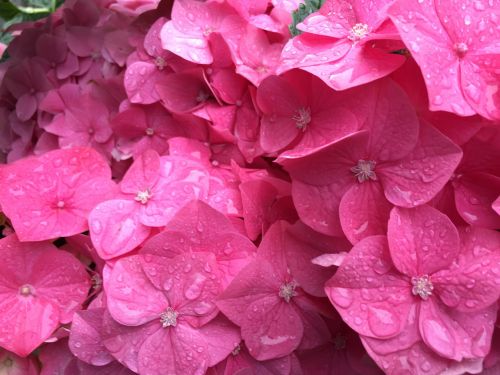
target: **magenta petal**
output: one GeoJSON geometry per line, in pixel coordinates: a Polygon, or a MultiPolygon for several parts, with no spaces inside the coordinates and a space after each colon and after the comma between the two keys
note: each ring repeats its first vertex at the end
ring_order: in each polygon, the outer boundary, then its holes
{"type": "Polygon", "coordinates": [[[135,195],[139,192],[151,190],[159,178],[160,174],[160,155],[154,150],[147,150],[137,158],[127,171],[120,185],[121,190],[125,193],[133,194],[135,195]]]}
{"type": "Polygon", "coordinates": [[[500,242],[500,236],[499,232],[473,227],[462,235],[462,249],[459,256],[457,265],[434,274],[432,278],[436,290],[442,301],[447,305],[458,311],[471,312],[486,308],[494,303],[500,295],[500,271],[497,267],[500,263],[500,254],[497,249],[500,242]]]}
{"type": "Polygon", "coordinates": [[[362,335],[375,338],[387,339],[398,335],[405,327],[407,318],[413,299],[409,280],[405,280],[394,268],[388,249],[386,236],[370,236],[357,243],[346,257],[334,276],[326,283],[325,290],[330,300],[347,324],[354,330],[362,335]]]}
{"type": "Polygon", "coordinates": [[[225,359],[235,348],[241,340],[240,331],[237,327],[227,320],[223,315],[219,314],[216,318],[200,328],[200,331],[204,337],[208,349],[209,359],[208,366],[213,366],[225,359]]]}
{"type": "Polygon", "coordinates": [[[16,113],[19,120],[23,121],[27,121],[33,116],[37,109],[38,103],[34,94],[26,93],[19,98],[16,104],[16,113]]]}
{"type": "Polygon", "coordinates": [[[392,205],[386,200],[380,183],[373,181],[366,181],[365,183],[353,185],[344,195],[341,200],[339,208],[340,221],[344,232],[347,238],[354,244],[358,242],[362,239],[371,235],[385,234],[387,229],[387,222],[392,205]]]}
{"type": "Polygon", "coordinates": [[[396,207],[391,211],[388,227],[388,238],[391,257],[397,269],[404,274],[410,277],[428,275],[448,267],[459,254],[459,239],[457,230],[448,217],[430,206],[420,206],[413,209],[408,209],[396,207]]]}
{"type": "Polygon", "coordinates": [[[450,179],[462,156],[461,149],[429,125],[421,123],[419,140],[414,150],[401,160],[391,163],[385,163],[378,168],[377,172],[380,176],[380,180],[384,188],[387,199],[394,204],[405,207],[411,207],[426,203],[438,193],[450,179]]]}

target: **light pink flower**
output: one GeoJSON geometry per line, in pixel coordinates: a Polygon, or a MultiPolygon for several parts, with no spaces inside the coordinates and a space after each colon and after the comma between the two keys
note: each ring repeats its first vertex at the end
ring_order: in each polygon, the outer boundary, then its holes
{"type": "Polygon", "coordinates": [[[321,300],[310,296],[305,293],[288,264],[286,251],[287,247],[287,237],[284,230],[284,223],[278,221],[266,233],[258,251],[257,259],[244,268],[217,300],[217,305],[230,320],[241,327],[241,335],[251,355],[258,360],[269,360],[290,354],[300,346],[303,349],[313,348],[326,342],[329,338],[329,332],[319,313],[325,311],[321,300]]]}
{"type": "Polygon", "coordinates": [[[37,241],[72,235],[88,230],[87,217],[90,211],[99,203],[110,197],[115,193],[116,187],[111,178],[111,171],[105,160],[95,151],[89,148],[73,148],[69,149],[51,151],[41,156],[23,159],[0,169],[0,185],[7,187],[0,190],[0,203],[5,214],[9,217],[20,240],[25,241],[37,241]]]}
{"type": "Polygon", "coordinates": [[[111,316],[104,319],[104,344],[113,355],[135,372],[154,375],[170,373],[203,374],[209,366],[213,366],[224,359],[236,346],[240,340],[239,333],[235,326],[222,317],[216,317],[218,311],[213,301],[221,291],[219,279],[220,275],[214,254],[203,252],[183,254],[171,259],[150,255],[126,257],[118,260],[105,284],[108,300],[108,309],[111,316]]]}
{"type": "Polygon", "coordinates": [[[389,15],[396,25],[403,40],[410,50],[423,73],[429,95],[430,109],[436,111],[440,110],[453,112],[462,116],[472,115],[476,112],[489,119],[500,119],[500,101],[498,85],[500,78],[498,71],[500,66],[499,45],[494,36],[500,32],[497,20],[499,14],[496,2],[462,2],[425,0],[421,2],[403,1],[396,1],[389,11],[389,15]]]}
{"type": "Polygon", "coordinates": [[[56,329],[61,323],[65,324],[70,322],[75,311],[80,308],[88,293],[90,282],[84,267],[70,254],[59,250],[50,243],[21,243],[14,234],[0,240],[0,246],[3,262],[3,270],[0,279],[0,293],[1,297],[0,312],[0,346],[15,353],[20,356],[25,357],[51,336],[56,329]]]}
{"type": "Polygon", "coordinates": [[[192,201],[182,208],[169,222],[165,230],[146,241],[143,245],[139,253],[144,256],[153,255],[171,259],[180,254],[195,252],[212,252],[216,257],[217,263],[221,272],[221,283],[225,288],[234,278],[254,257],[256,249],[252,242],[238,232],[229,220],[223,214],[201,201],[192,201]]]}
{"type": "MultiPolygon", "coordinates": [[[[371,236],[357,243],[345,259],[335,275],[326,285],[326,291],[337,310],[348,325],[361,335],[367,347],[381,356],[373,356],[379,363],[388,363],[380,367],[397,366],[409,371],[417,365],[414,361],[400,362],[399,358],[411,355],[412,345],[421,345],[419,365],[425,361],[436,361],[446,368],[449,361],[476,360],[488,355],[497,309],[496,302],[500,294],[500,271],[498,267],[500,255],[497,251],[500,237],[497,232],[471,227],[459,235],[456,228],[444,214],[429,206],[421,206],[413,209],[395,207],[391,212],[387,236],[371,236]],[[407,349],[407,353],[393,356],[390,363],[385,360],[393,353],[407,349]]],[[[433,369],[432,374],[440,373],[436,365],[430,363],[423,368],[433,369]]],[[[392,370],[388,373],[398,374],[392,370]]]]}
{"type": "Polygon", "coordinates": [[[243,20],[230,6],[224,3],[212,2],[199,2],[195,0],[180,0],[174,2],[172,13],[172,19],[165,24],[160,32],[163,48],[192,62],[198,64],[210,64],[214,61],[210,42],[212,33],[219,33],[233,51],[237,48],[241,34],[243,33],[245,24],[243,20]]]}
{"type": "Polygon", "coordinates": [[[363,118],[357,120],[363,123],[365,129],[303,155],[278,158],[278,160],[292,176],[292,195],[301,220],[319,232],[331,235],[341,235],[343,231],[352,244],[369,235],[385,233],[388,215],[393,204],[405,207],[412,207],[426,203],[436,195],[450,178],[462,155],[461,150],[427,123],[419,124],[414,111],[401,90],[390,81],[378,83],[366,88],[365,95],[367,99],[363,118]]]}
{"type": "Polygon", "coordinates": [[[320,10],[307,17],[297,28],[305,32],[289,40],[282,51],[282,64],[279,73],[295,68],[303,69],[318,77],[335,90],[341,90],[371,82],[390,74],[405,62],[405,57],[391,52],[401,49],[403,45],[399,40],[398,32],[387,16],[387,9],[391,2],[384,0],[373,1],[367,4],[363,1],[327,0],[322,6],[320,10]]]}
{"type": "Polygon", "coordinates": [[[162,227],[171,219],[180,208],[193,199],[207,199],[209,179],[208,173],[202,165],[186,158],[171,156],[160,157],[156,151],[148,150],[136,159],[125,175],[120,184],[121,194],[114,199],[99,204],[89,215],[89,223],[92,241],[99,255],[104,259],[109,259],[127,253],[140,244],[150,235],[150,227],[162,227]]]}

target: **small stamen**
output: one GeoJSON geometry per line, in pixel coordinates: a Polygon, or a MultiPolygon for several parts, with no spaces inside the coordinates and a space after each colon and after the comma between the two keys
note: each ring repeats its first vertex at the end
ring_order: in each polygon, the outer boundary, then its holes
{"type": "Polygon", "coordinates": [[[239,343],[233,350],[233,351],[230,353],[234,356],[238,355],[240,353],[241,349],[241,347],[239,343]]]}
{"type": "Polygon", "coordinates": [[[162,327],[165,328],[172,326],[172,327],[176,327],[178,314],[172,307],[168,307],[160,316],[160,322],[162,323],[162,327]]]}
{"type": "Polygon", "coordinates": [[[296,127],[304,132],[306,131],[307,127],[311,120],[311,113],[310,108],[307,108],[301,107],[292,118],[296,123],[296,127]]]}
{"type": "Polygon", "coordinates": [[[295,290],[296,286],[297,288],[297,284],[295,281],[291,281],[291,282],[280,285],[279,296],[282,298],[288,303],[289,303],[292,297],[297,296],[297,292],[295,290]]]}
{"type": "Polygon", "coordinates": [[[33,295],[33,290],[31,286],[26,284],[22,286],[21,286],[19,290],[19,293],[24,296],[28,296],[33,295]]]}
{"type": "Polygon", "coordinates": [[[454,49],[457,55],[461,58],[465,56],[468,51],[468,47],[466,43],[460,42],[454,44],[454,49]]]}
{"type": "Polygon", "coordinates": [[[164,58],[159,56],[155,58],[155,64],[158,70],[162,71],[165,67],[166,66],[166,62],[164,58]]]}
{"type": "Polygon", "coordinates": [[[370,179],[376,181],[377,179],[376,173],[374,171],[376,164],[376,162],[372,160],[367,161],[360,158],[356,166],[352,167],[351,170],[357,178],[359,183],[361,183],[370,179]]]}
{"type": "Polygon", "coordinates": [[[147,136],[153,136],[154,134],[155,133],[153,128],[150,128],[148,127],[145,132],[147,136]]]}
{"type": "Polygon", "coordinates": [[[369,32],[369,28],[367,24],[361,23],[356,23],[352,28],[349,33],[350,34],[346,37],[351,41],[356,42],[366,37],[366,36],[369,32]]]}
{"type": "Polygon", "coordinates": [[[433,288],[434,290],[433,285],[428,275],[422,275],[424,276],[414,277],[411,278],[411,282],[413,286],[412,290],[412,294],[416,296],[420,296],[423,300],[427,300],[432,294],[433,288]]]}
{"type": "Polygon", "coordinates": [[[202,103],[208,100],[210,96],[209,94],[202,90],[200,90],[197,97],[196,96],[196,100],[198,103],[202,103]]]}
{"type": "Polygon", "coordinates": [[[61,200],[57,202],[57,207],[61,209],[65,207],[65,202],[61,200]]]}
{"type": "Polygon", "coordinates": [[[147,189],[143,191],[139,191],[134,199],[135,199],[135,201],[139,202],[142,204],[146,204],[148,201],[152,196],[150,189],[147,189]]]}

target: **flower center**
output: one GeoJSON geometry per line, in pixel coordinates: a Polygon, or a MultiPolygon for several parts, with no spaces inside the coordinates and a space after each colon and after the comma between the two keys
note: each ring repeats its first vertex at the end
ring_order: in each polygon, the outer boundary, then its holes
{"type": "Polygon", "coordinates": [[[239,343],[233,350],[233,351],[230,353],[234,356],[238,355],[240,353],[241,349],[241,347],[239,343]]]}
{"type": "Polygon", "coordinates": [[[31,285],[25,284],[19,288],[19,293],[23,296],[27,297],[28,296],[33,295],[33,289],[31,285]]]}
{"type": "Polygon", "coordinates": [[[14,361],[9,357],[7,357],[0,365],[0,370],[3,369],[7,369],[11,368],[14,364],[14,361]]]}
{"type": "Polygon", "coordinates": [[[413,286],[412,291],[413,295],[417,295],[420,296],[423,300],[427,300],[429,296],[431,296],[434,288],[432,283],[428,275],[422,275],[424,276],[414,277],[411,278],[411,282],[413,286]]]}
{"type": "Polygon", "coordinates": [[[61,209],[65,207],[65,202],[61,200],[60,199],[57,203],[57,207],[61,209]]]}
{"type": "Polygon", "coordinates": [[[333,344],[336,350],[342,350],[346,348],[346,340],[345,336],[340,333],[339,333],[334,337],[333,342],[333,344]]]}
{"type": "Polygon", "coordinates": [[[154,134],[154,130],[155,129],[151,128],[148,127],[145,132],[147,136],[153,136],[154,134]]]}
{"type": "Polygon", "coordinates": [[[308,124],[310,123],[311,119],[311,113],[310,108],[307,108],[301,107],[292,118],[296,123],[296,127],[304,132],[305,132],[308,124]]]}
{"type": "Polygon", "coordinates": [[[460,42],[459,43],[455,43],[453,47],[457,55],[457,56],[461,58],[465,56],[468,51],[468,47],[466,43],[460,42]]]}
{"type": "Polygon", "coordinates": [[[148,201],[152,196],[150,189],[147,189],[143,191],[139,191],[134,199],[135,199],[135,201],[139,202],[142,204],[146,204],[148,201]]]}
{"type": "Polygon", "coordinates": [[[376,162],[372,160],[364,160],[360,159],[356,166],[352,167],[351,170],[357,178],[359,183],[361,183],[370,179],[375,181],[377,178],[376,174],[374,171],[376,164],[376,162]]]}
{"type": "Polygon", "coordinates": [[[160,71],[164,69],[166,65],[166,62],[164,58],[159,56],[155,58],[155,64],[158,70],[160,70],[160,71]]]}
{"type": "Polygon", "coordinates": [[[297,292],[295,290],[296,286],[297,288],[297,284],[295,281],[291,281],[291,282],[280,285],[279,296],[282,298],[288,303],[289,303],[292,297],[297,296],[297,292]]]}
{"type": "Polygon", "coordinates": [[[198,103],[202,103],[208,100],[210,96],[210,95],[203,90],[200,90],[197,97],[196,96],[196,100],[198,103]]]}
{"type": "Polygon", "coordinates": [[[349,33],[350,34],[346,37],[351,41],[356,42],[364,38],[369,32],[369,28],[367,24],[361,23],[356,23],[352,28],[349,33]]]}
{"type": "Polygon", "coordinates": [[[177,320],[178,314],[172,307],[168,307],[160,316],[160,321],[162,325],[163,329],[171,326],[174,327],[177,325],[177,320]]]}

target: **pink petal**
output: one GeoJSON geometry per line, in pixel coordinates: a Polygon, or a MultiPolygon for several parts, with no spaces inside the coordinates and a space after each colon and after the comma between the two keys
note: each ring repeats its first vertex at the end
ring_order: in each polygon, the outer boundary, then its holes
{"type": "Polygon", "coordinates": [[[436,290],[442,301],[447,305],[458,311],[471,312],[486,308],[494,303],[500,295],[500,271],[498,267],[500,263],[500,255],[497,250],[500,239],[499,232],[474,227],[462,235],[462,247],[457,265],[434,274],[432,278],[436,290]]]}
{"type": "Polygon", "coordinates": [[[104,309],[100,308],[98,309],[91,309],[84,311],[80,311],[75,314],[73,318],[68,345],[73,354],[83,361],[96,366],[103,366],[115,360],[107,351],[102,342],[101,334],[102,324],[102,318],[104,309]]]}
{"type": "Polygon", "coordinates": [[[387,229],[387,222],[392,205],[385,199],[381,185],[375,181],[367,181],[363,183],[354,185],[342,196],[339,208],[340,221],[344,232],[347,238],[354,244],[362,239],[371,235],[381,234],[385,234],[387,229]]]}
{"type": "Polygon", "coordinates": [[[208,348],[208,352],[210,359],[208,365],[213,366],[225,359],[234,349],[241,340],[239,328],[230,322],[222,315],[220,313],[216,318],[207,324],[201,327],[200,331],[203,335],[208,348]]]}
{"type": "Polygon", "coordinates": [[[405,207],[412,207],[426,203],[438,193],[450,179],[462,156],[461,149],[429,125],[422,123],[420,130],[420,138],[414,150],[404,158],[396,162],[381,165],[377,170],[377,175],[379,174],[387,199],[394,204],[405,207]]]}
{"type": "Polygon", "coordinates": [[[459,254],[459,239],[457,230],[449,218],[434,208],[425,205],[412,209],[408,209],[396,207],[391,211],[388,227],[388,238],[391,257],[397,269],[404,274],[411,277],[428,275],[447,268],[459,254]]]}
{"type": "Polygon", "coordinates": [[[354,330],[360,334],[369,337],[385,339],[397,336],[405,329],[407,316],[413,303],[413,297],[410,292],[410,282],[400,275],[393,267],[385,236],[370,236],[357,243],[346,257],[334,276],[326,283],[325,290],[330,300],[347,324],[354,330]]]}
{"type": "Polygon", "coordinates": [[[467,173],[462,176],[453,183],[455,194],[455,201],[458,212],[463,219],[470,224],[487,228],[494,229],[500,228],[500,215],[492,209],[492,203],[498,196],[500,189],[500,177],[494,176],[490,174],[482,173],[467,173]]]}
{"type": "Polygon", "coordinates": [[[104,259],[110,259],[129,252],[142,243],[150,235],[150,228],[147,227],[140,223],[137,212],[137,202],[125,200],[110,200],[102,203],[95,207],[89,215],[89,225],[92,242],[99,256],[104,259]]]}
{"type": "Polygon", "coordinates": [[[160,322],[160,314],[165,310],[168,305],[165,295],[152,284],[142,268],[141,258],[138,256],[130,256],[121,259],[116,262],[109,279],[105,280],[105,286],[107,297],[107,307],[112,317],[118,322],[125,325],[138,326],[156,319],[160,322]]]}
{"type": "Polygon", "coordinates": [[[151,190],[158,180],[160,175],[160,156],[155,150],[149,150],[137,158],[127,171],[120,184],[121,190],[125,193],[134,194],[134,195],[141,191],[149,189],[151,190]]]}
{"type": "Polygon", "coordinates": [[[129,98],[132,103],[151,104],[159,101],[160,97],[156,89],[156,87],[162,76],[157,66],[151,63],[139,61],[128,66],[125,73],[124,84],[125,89],[129,98]]]}
{"type": "Polygon", "coordinates": [[[389,14],[398,29],[405,44],[409,47],[412,54],[422,71],[426,84],[430,101],[430,110],[435,111],[442,110],[456,113],[461,116],[467,116],[475,113],[465,99],[460,85],[459,58],[452,49],[453,42],[438,16],[436,7],[433,0],[428,3],[397,2],[389,9],[389,14]]]}

